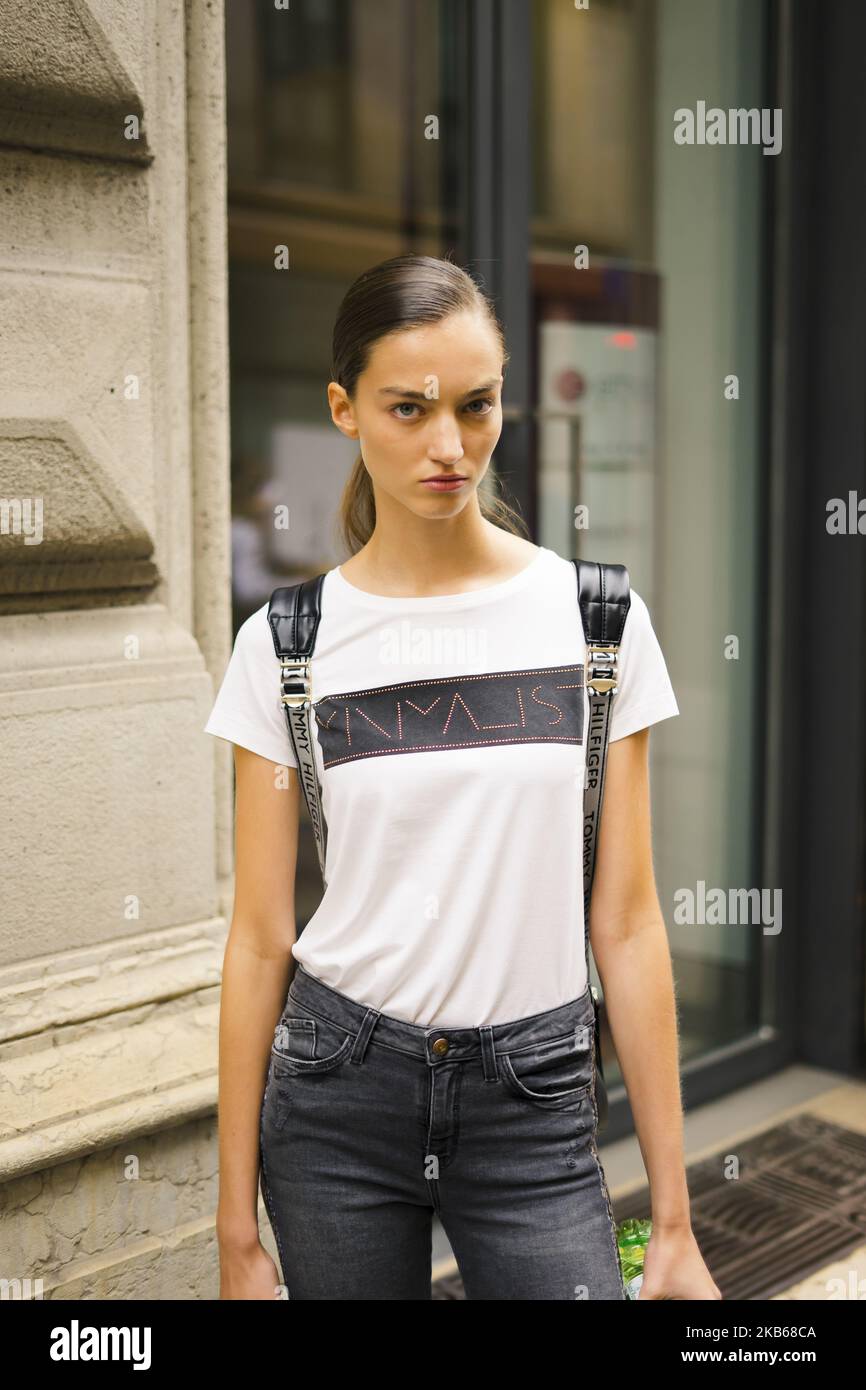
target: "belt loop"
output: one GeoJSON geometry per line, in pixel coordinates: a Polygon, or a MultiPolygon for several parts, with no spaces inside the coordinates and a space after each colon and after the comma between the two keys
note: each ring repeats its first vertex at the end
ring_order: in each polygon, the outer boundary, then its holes
{"type": "Polygon", "coordinates": [[[368,1007],[350,1055],[350,1061],[357,1064],[363,1061],[370,1036],[380,1016],[376,1010],[368,1007]]]}
{"type": "Polygon", "coordinates": [[[499,1075],[493,1037],[493,1029],[491,1025],[481,1025],[479,1029],[484,1077],[488,1081],[499,1081],[499,1075]]]}

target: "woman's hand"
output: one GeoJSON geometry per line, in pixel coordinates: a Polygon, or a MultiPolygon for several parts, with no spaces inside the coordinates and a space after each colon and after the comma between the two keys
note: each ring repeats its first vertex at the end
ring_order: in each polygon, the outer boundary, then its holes
{"type": "Polygon", "coordinates": [[[721,1300],[722,1294],[710,1275],[690,1227],[665,1229],[654,1224],[645,1255],[643,1280],[637,1299],[721,1300]]]}
{"type": "Polygon", "coordinates": [[[248,1244],[228,1243],[219,1243],[220,1272],[220,1300],[273,1300],[280,1297],[282,1287],[275,1263],[257,1238],[248,1244]]]}

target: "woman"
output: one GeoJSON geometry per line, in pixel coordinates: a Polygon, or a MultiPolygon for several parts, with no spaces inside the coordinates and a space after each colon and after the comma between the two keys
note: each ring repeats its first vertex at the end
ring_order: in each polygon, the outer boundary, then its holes
{"type": "MultiPolygon", "coordinates": [[[[337,314],[328,397],[333,423],[362,449],[342,500],[343,535],[351,558],[325,575],[311,681],[327,829],[327,887],[318,910],[296,938],[294,888],[300,797],[294,753],[279,698],[279,670],[264,603],[243,625],[206,730],[235,743],[237,887],[223,978],[220,1042],[220,1193],[217,1219],[223,1298],[273,1298],[278,1272],[258,1238],[258,1171],[290,1299],[430,1299],[431,1213],[438,1213],[454,1250],[468,1299],[624,1299],[612,1214],[596,1146],[592,1005],[585,962],[581,852],[584,772],[583,642],[573,564],[525,538],[515,514],[480,489],[501,431],[505,344],[492,305],[468,275],[450,261],[406,255],[375,266],[352,285],[337,314]]],[[[654,1228],[641,1297],[719,1298],[691,1232],[684,1164],[672,971],[652,867],[648,779],[648,725],[679,712],[645,603],[633,589],[621,650],[591,910],[591,942],[651,1185],[654,1228]]]]}

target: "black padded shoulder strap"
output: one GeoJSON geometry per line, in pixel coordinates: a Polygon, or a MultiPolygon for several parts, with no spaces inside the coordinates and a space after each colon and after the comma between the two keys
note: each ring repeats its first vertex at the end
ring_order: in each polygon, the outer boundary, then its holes
{"type": "Polygon", "coordinates": [[[274,589],[269,602],[268,619],[277,656],[282,664],[282,693],[284,697],[291,696],[298,702],[310,689],[310,674],[309,661],[313,653],[321,615],[321,596],[324,573],[295,585],[274,589]],[[306,684],[300,677],[306,675],[306,684]]]}
{"type": "Polygon", "coordinates": [[[579,603],[587,644],[620,643],[630,604],[630,586],[626,565],[573,560],[576,571],[579,603]]]}
{"type": "Polygon", "coordinates": [[[276,588],[270,597],[268,617],[277,656],[281,658],[285,656],[310,657],[313,652],[321,614],[321,595],[324,573],[295,585],[276,588]]]}

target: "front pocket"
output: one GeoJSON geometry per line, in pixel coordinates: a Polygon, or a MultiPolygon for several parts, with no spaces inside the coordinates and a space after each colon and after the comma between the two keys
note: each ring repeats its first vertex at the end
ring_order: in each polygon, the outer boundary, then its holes
{"type": "Polygon", "coordinates": [[[283,1017],[275,1028],[273,1050],[275,1055],[302,1061],[313,1059],[316,1035],[316,1022],[313,1018],[283,1017]]]}
{"type": "Polygon", "coordinates": [[[275,1029],[272,1051],[275,1077],[304,1075],[329,1071],[337,1066],[349,1055],[354,1039],[354,1034],[324,1018],[306,1015],[302,1017],[283,1016],[275,1029]]]}
{"type": "Polygon", "coordinates": [[[585,1024],[562,1038],[521,1051],[512,1051],[501,1056],[502,1074],[513,1093],[523,1099],[540,1107],[553,1109],[578,1108],[591,1093],[594,1076],[594,1037],[592,1024],[585,1024]]]}

